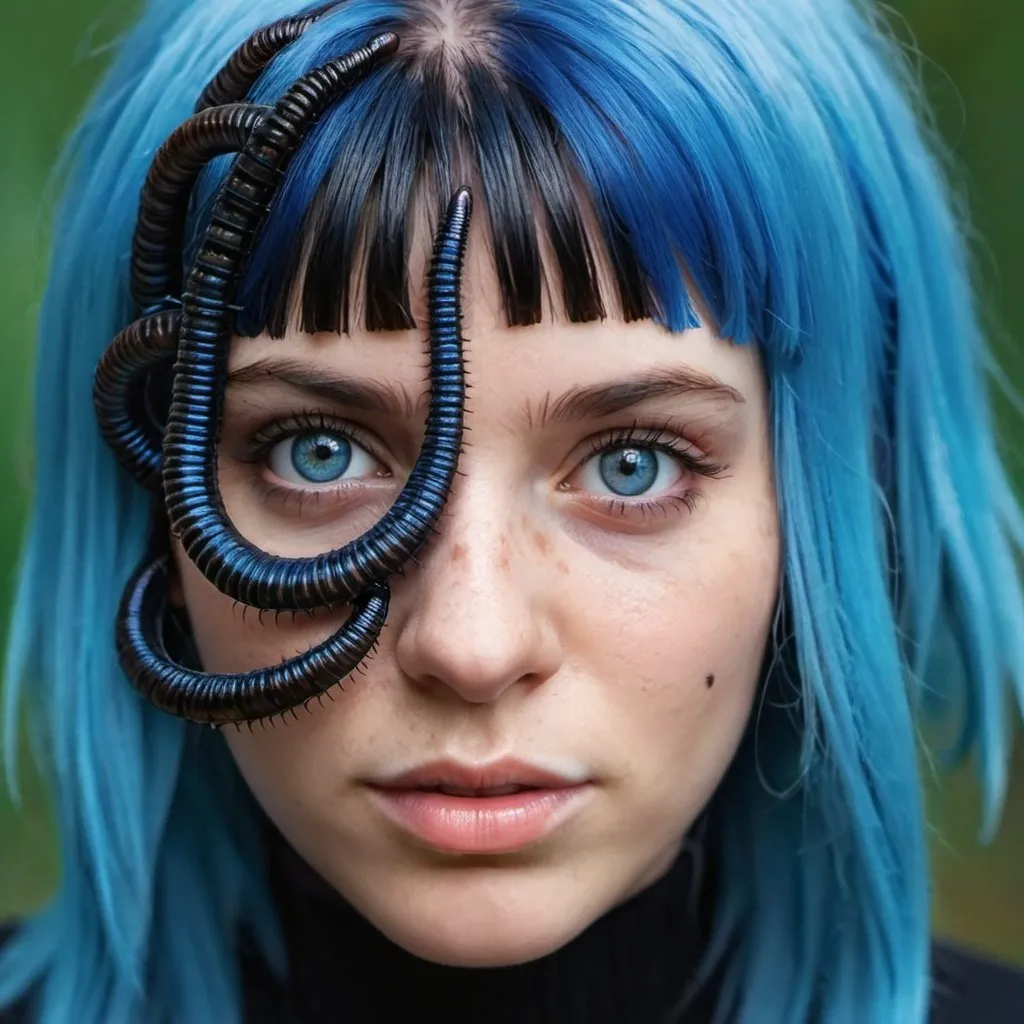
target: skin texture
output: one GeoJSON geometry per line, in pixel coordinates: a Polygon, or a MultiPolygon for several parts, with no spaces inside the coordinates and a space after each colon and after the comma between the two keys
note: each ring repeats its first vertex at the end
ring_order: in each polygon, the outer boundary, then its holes
{"type": "MultiPolygon", "coordinates": [[[[724,775],[752,711],[779,584],[779,535],[770,456],[765,382],[755,351],[723,341],[706,327],[673,336],[652,322],[568,324],[554,312],[533,328],[506,328],[485,240],[473,229],[463,291],[469,374],[468,441],[440,529],[408,574],[394,581],[391,613],[376,655],[330,699],[268,726],[225,730],[225,739],[256,798],[300,854],[386,936],[421,958],[454,965],[490,966],[528,961],[561,947],[610,909],[662,877],[678,854],[682,839],[724,775]],[[504,756],[584,768],[596,787],[585,808],[530,848],[506,855],[451,855],[426,847],[385,820],[364,784],[444,756],[475,765],[504,756]],[[648,373],[683,369],[716,378],[735,393],[664,394],[615,413],[559,422],[560,396],[577,386],[616,384],[648,373]],[[602,480],[596,446],[611,446],[637,424],[637,447],[655,436],[722,465],[714,477],[701,476],[664,456],[656,483],[640,497],[622,499],[602,480]]],[[[424,332],[356,332],[351,336],[293,334],[284,340],[246,339],[233,346],[220,459],[221,485],[227,510],[245,537],[277,555],[307,555],[346,542],[377,519],[400,489],[421,441],[426,402],[424,332]],[[306,413],[351,423],[365,443],[341,484],[314,485],[280,477],[268,464],[289,468],[286,448],[262,457],[250,440],[271,421],[306,413]],[[279,381],[267,369],[285,360],[297,368],[388,384],[401,408],[396,413],[347,408],[279,381]]],[[[346,615],[344,609],[294,617],[239,608],[212,587],[176,548],[175,598],[187,606],[204,668],[215,673],[257,668],[296,653],[327,635],[346,615]]],[[[410,266],[410,281],[422,281],[427,239],[410,266]]],[[[425,323],[424,295],[413,296],[417,323],[425,323]]]]}

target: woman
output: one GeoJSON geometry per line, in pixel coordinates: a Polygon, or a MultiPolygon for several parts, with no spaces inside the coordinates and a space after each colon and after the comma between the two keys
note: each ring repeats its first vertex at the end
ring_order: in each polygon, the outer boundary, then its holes
{"type": "Polygon", "coordinates": [[[996,828],[1024,672],[1024,604],[1015,570],[1024,524],[998,462],[981,372],[982,352],[957,225],[898,55],[864,12],[841,0],[516,0],[351,0],[298,12],[285,0],[156,0],[130,36],[79,132],[40,329],[37,498],[12,640],[8,721],[24,706],[49,753],[65,861],[59,894],[0,953],[0,1002],[42,1022],[332,1020],[845,1022],[1011,1021],[1024,987],[1012,971],[930,946],[928,871],[915,739],[921,715],[958,729],[949,754],[979,759],[990,833],[996,828]]]}

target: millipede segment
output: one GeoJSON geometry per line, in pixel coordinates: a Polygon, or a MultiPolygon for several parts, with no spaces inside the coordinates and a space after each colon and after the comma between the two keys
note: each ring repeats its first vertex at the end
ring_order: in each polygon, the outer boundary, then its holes
{"type": "Polygon", "coordinates": [[[149,374],[158,366],[172,361],[177,348],[180,314],[176,309],[151,314],[133,322],[117,336],[102,356],[94,378],[93,400],[103,437],[126,469],[147,489],[158,491],[162,488],[162,426],[151,421],[145,414],[143,398],[149,374]]]}

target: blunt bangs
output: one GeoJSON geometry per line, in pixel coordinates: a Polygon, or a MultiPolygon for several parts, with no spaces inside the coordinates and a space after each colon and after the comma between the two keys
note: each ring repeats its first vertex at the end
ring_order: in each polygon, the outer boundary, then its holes
{"type": "MultiPolygon", "coordinates": [[[[325,115],[295,159],[253,255],[239,298],[238,334],[282,336],[291,321],[305,331],[393,330],[414,327],[409,307],[408,256],[421,212],[432,228],[453,189],[468,180],[478,191],[508,325],[536,324],[554,284],[566,318],[577,323],[603,318],[612,299],[622,319],[652,318],[674,332],[699,325],[694,299],[722,336],[739,343],[758,341],[787,358],[797,353],[812,332],[813,311],[820,302],[815,266],[838,266],[832,243],[854,217],[838,158],[824,140],[825,124],[806,96],[820,140],[801,123],[784,124],[756,70],[694,27],[691,53],[678,55],[627,4],[610,4],[611,24],[595,25],[580,7],[450,0],[450,38],[432,43],[428,3],[342,4],[273,62],[251,93],[254,102],[272,103],[297,76],[381,31],[395,30],[403,40],[398,57],[362,83],[325,115]],[[602,298],[598,267],[606,269],[613,294],[602,298]],[[690,64],[716,69],[705,81],[695,77],[690,64]]],[[[207,209],[219,179],[208,173],[196,209],[207,209]]],[[[204,222],[199,215],[191,228],[194,241],[204,222]]]]}

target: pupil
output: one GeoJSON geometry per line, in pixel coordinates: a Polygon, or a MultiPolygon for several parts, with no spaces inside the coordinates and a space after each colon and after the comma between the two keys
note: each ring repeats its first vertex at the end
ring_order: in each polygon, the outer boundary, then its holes
{"type": "Polygon", "coordinates": [[[638,448],[619,448],[606,451],[600,459],[599,469],[603,483],[616,493],[625,496],[635,496],[643,493],[652,487],[657,477],[658,463],[656,453],[648,449],[638,448]]]}
{"type": "Polygon", "coordinates": [[[347,439],[336,435],[317,433],[302,435],[296,438],[292,450],[292,463],[297,472],[312,482],[329,482],[335,480],[345,472],[351,461],[351,446],[347,439]]]}

